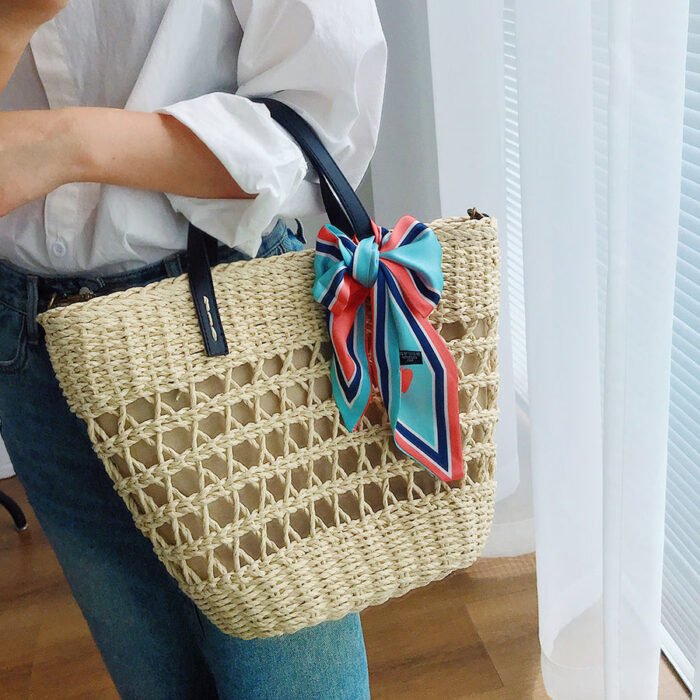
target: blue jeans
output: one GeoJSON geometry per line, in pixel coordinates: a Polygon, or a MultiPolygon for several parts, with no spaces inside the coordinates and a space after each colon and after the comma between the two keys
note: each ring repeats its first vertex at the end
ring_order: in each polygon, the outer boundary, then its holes
{"type": "MultiPolygon", "coordinates": [[[[179,253],[163,261],[123,275],[80,278],[38,278],[0,260],[0,427],[12,462],[40,522],[53,547],[121,697],[131,700],[229,699],[312,700],[363,700],[369,697],[366,656],[359,616],[355,614],[281,637],[247,641],[225,635],[208,620],[180,590],[153,553],[149,541],[140,534],[93,450],[82,422],[70,412],[55,378],[36,317],[52,293],[76,294],[82,286],[101,293],[144,284],[183,272],[187,256],[179,253]]],[[[298,237],[280,219],[272,232],[264,238],[258,256],[272,255],[304,247],[298,237]]],[[[222,260],[231,261],[245,257],[226,247],[222,260]]]]}

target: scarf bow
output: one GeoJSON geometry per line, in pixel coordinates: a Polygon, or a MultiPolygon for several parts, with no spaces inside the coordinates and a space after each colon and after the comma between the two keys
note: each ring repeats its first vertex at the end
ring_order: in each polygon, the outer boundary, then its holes
{"type": "Polygon", "coordinates": [[[427,319],[439,301],[443,285],[441,265],[442,251],[436,235],[429,227],[410,216],[403,216],[391,231],[372,222],[375,235],[358,241],[331,224],[321,227],[316,243],[314,298],[328,309],[328,329],[334,353],[331,369],[333,394],[345,426],[352,431],[357,427],[369,404],[372,384],[378,388],[388,414],[395,442],[399,449],[446,482],[461,478],[464,473],[459,415],[458,370],[445,342],[427,319]]]}

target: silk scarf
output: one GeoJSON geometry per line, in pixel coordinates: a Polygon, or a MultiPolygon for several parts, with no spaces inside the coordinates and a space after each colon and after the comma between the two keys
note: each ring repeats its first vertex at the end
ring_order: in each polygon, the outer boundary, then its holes
{"type": "Polygon", "coordinates": [[[443,286],[441,247],[436,235],[427,225],[407,214],[390,230],[372,223],[374,236],[357,240],[330,223],[321,228],[316,242],[314,299],[326,307],[329,334],[333,349],[331,376],[333,395],[346,428],[351,431],[357,428],[370,402],[372,386],[377,387],[387,412],[397,447],[442,480],[448,482],[459,479],[464,475],[461,433],[459,420],[458,369],[446,344],[427,318],[440,300],[443,286]]]}

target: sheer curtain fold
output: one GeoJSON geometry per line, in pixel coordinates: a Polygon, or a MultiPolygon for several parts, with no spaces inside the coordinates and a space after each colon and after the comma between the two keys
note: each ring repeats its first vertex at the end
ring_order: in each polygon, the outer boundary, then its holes
{"type": "Polygon", "coordinates": [[[543,673],[551,697],[591,698],[602,697],[602,680],[590,671],[601,665],[602,629],[599,611],[602,592],[603,487],[597,260],[595,229],[595,167],[593,113],[591,10],[589,2],[563,3],[536,1],[516,4],[523,254],[527,343],[530,433],[543,673]]]}
{"type": "Polygon", "coordinates": [[[548,690],[554,698],[656,699],[657,695],[669,381],[679,197],[688,5],[682,1],[616,0],[610,2],[531,0],[517,3],[521,170],[530,414],[543,669],[548,690]],[[601,95],[592,57],[601,11],[606,13],[608,91],[601,95]]]}
{"type": "Polygon", "coordinates": [[[531,536],[519,537],[534,521],[543,674],[549,695],[557,700],[650,700],[657,697],[660,637],[660,608],[671,336],[679,204],[688,0],[511,0],[465,3],[461,0],[377,0],[389,41],[389,77],[379,146],[372,165],[377,214],[410,211],[426,218],[459,213],[475,203],[499,218],[503,244],[502,371],[498,477],[504,485],[496,509],[496,522],[487,555],[519,554],[532,548],[531,536]],[[411,65],[418,45],[423,69],[412,73],[410,94],[420,96],[421,120],[405,120],[406,65],[411,65]],[[392,145],[398,141],[425,164],[413,173],[402,168],[392,145]]]}
{"type": "Polygon", "coordinates": [[[501,423],[498,435],[498,478],[504,486],[496,507],[496,523],[486,554],[518,554],[532,548],[532,528],[536,542],[542,667],[548,693],[556,700],[650,700],[657,697],[660,639],[660,607],[674,286],[680,197],[685,68],[689,8],[687,0],[513,0],[466,2],[462,0],[376,0],[389,42],[389,73],[379,145],[372,164],[376,214],[381,221],[409,210],[423,218],[458,214],[476,203],[499,218],[503,246],[501,423]],[[405,119],[407,95],[418,96],[419,119],[405,119]],[[423,167],[406,170],[405,152],[423,167]],[[395,156],[400,143],[404,161],[395,156]]]}
{"type": "Polygon", "coordinates": [[[508,88],[507,61],[503,51],[503,8],[500,3],[481,2],[466,3],[461,0],[440,0],[426,2],[431,73],[430,91],[433,97],[437,170],[435,184],[438,190],[440,209],[435,215],[451,215],[462,213],[472,206],[499,218],[500,228],[502,282],[499,333],[500,379],[499,422],[496,431],[498,472],[496,498],[498,505],[491,535],[484,552],[485,557],[531,552],[534,548],[527,435],[527,414],[517,400],[512,329],[514,318],[520,316],[519,299],[512,295],[513,279],[509,274],[511,255],[517,261],[518,250],[511,250],[503,213],[506,208],[503,165],[506,161],[503,125],[509,110],[503,99],[504,91],[508,88]],[[464,26],[473,28],[468,41],[464,42],[464,26]],[[458,90],[455,84],[455,74],[460,76],[458,90]]]}

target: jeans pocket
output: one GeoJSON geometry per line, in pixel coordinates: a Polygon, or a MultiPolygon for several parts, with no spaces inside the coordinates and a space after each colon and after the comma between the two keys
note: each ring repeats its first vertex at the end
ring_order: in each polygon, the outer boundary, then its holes
{"type": "Polygon", "coordinates": [[[24,314],[9,307],[0,302],[0,374],[8,374],[21,369],[27,353],[26,322],[24,314]]]}
{"type": "Polygon", "coordinates": [[[23,366],[26,355],[26,320],[23,314],[0,303],[0,374],[5,374],[17,371],[23,366]]]}
{"type": "Polygon", "coordinates": [[[305,248],[304,244],[291,229],[287,229],[287,230],[279,244],[278,244],[263,256],[268,257],[285,253],[302,250],[305,248]]]}

